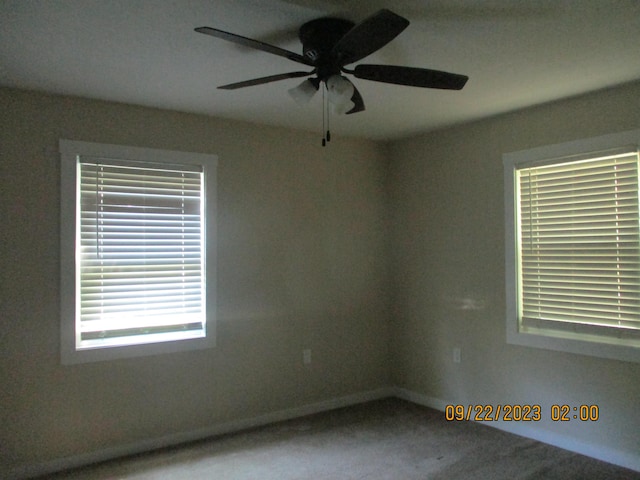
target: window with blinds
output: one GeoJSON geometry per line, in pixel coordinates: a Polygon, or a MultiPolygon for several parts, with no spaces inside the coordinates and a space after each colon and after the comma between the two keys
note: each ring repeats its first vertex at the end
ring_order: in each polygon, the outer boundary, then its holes
{"type": "Polygon", "coordinates": [[[215,226],[216,208],[217,159],[216,155],[64,140],[60,140],[61,166],[61,261],[61,359],[63,364],[91,362],[209,348],[215,346],[216,238],[215,226]]]}
{"type": "Polygon", "coordinates": [[[518,169],[517,174],[519,207],[518,211],[519,249],[519,288],[520,322],[523,327],[542,328],[609,336],[616,338],[640,338],[640,267],[638,185],[638,153],[631,152],[518,169]]]}
{"type": "Polygon", "coordinates": [[[504,154],[505,218],[506,329],[507,343],[635,362],[640,362],[640,223],[639,172],[640,130],[632,130],[504,154]]]}
{"type": "Polygon", "coordinates": [[[205,330],[203,190],[202,169],[196,167],[113,161],[81,157],[78,164],[79,192],[78,265],[77,344],[79,348],[176,340],[204,336],[205,330]]]}

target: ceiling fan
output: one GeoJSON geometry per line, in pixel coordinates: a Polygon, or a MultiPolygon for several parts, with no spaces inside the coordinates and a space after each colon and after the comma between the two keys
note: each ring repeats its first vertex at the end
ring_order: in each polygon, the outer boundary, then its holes
{"type": "Polygon", "coordinates": [[[264,84],[291,78],[311,77],[288,92],[299,102],[308,101],[324,82],[328,95],[328,101],[333,104],[334,112],[350,114],[365,111],[363,98],[353,84],[342,73],[350,74],[360,79],[407,86],[454,90],[461,90],[468,80],[468,76],[429,69],[389,65],[359,64],[350,70],[346,66],[359,61],[386,45],[404,30],[411,22],[387,9],[382,9],[358,24],[343,19],[327,17],[306,22],[299,30],[299,38],[303,47],[302,55],[263,42],[209,27],[197,27],[195,31],[248,47],[286,58],[300,64],[313,68],[309,71],[296,71],[262,77],[225,85],[217,88],[230,90],[264,84]]]}

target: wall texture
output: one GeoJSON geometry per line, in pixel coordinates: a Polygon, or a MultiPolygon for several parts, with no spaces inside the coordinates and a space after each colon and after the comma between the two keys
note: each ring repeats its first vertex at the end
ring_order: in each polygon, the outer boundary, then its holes
{"type": "Polygon", "coordinates": [[[640,124],[640,82],[623,86],[389,144],[390,176],[393,311],[391,323],[394,384],[436,404],[541,404],[543,417],[541,422],[495,425],[640,469],[640,418],[637,400],[640,396],[640,364],[629,363],[505,344],[505,279],[503,153],[638,128],[640,124]],[[552,404],[600,405],[600,421],[591,423],[549,421],[552,404]],[[452,348],[461,348],[461,364],[453,363],[452,348]]]}
{"type": "Polygon", "coordinates": [[[0,88],[1,246],[2,300],[0,322],[0,474],[35,465],[52,465],[61,458],[80,456],[248,418],[389,386],[386,193],[385,186],[387,163],[373,142],[335,138],[324,150],[317,135],[172,112],[0,88]],[[216,349],[62,367],[59,346],[59,162],[57,147],[59,138],[218,154],[218,240],[217,345],[216,349]],[[312,348],[312,364],[303,366],[301,350],[312,348]]]}

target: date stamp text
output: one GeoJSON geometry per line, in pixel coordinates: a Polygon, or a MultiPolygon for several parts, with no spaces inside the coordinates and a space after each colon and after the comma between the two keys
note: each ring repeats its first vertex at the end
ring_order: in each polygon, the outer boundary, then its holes
{"type": "MultiPolygon", "coordinates": [[[[543,419],[542,407],[537,404],[483,404],[455,405],[451,404],[445,406],[445,417],[447,421],[483,421],[487,422],[494,421],[528,421],[537,422],[543,419]]],[[[599,405],[551,405],[549,418],[553,421],[597,421],[599,417],[599,405]]]]}

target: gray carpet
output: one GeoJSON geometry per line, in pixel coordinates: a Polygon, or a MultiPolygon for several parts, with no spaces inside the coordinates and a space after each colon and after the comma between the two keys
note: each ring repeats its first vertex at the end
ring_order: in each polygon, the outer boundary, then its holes
{"type": "Polygon", "coordinates": [[[189,479],[242,480],[356,479],[447,480],[462,479],[521,480],[548,479],[640,480],[640,473],[625,469],[476,423],[446,421],[442,412],[422,407],[397,399],[387,399],[310,416],[181,446],[121,459],[45,477],[51,479],[90,480],[142,480],[189,479]]]}

